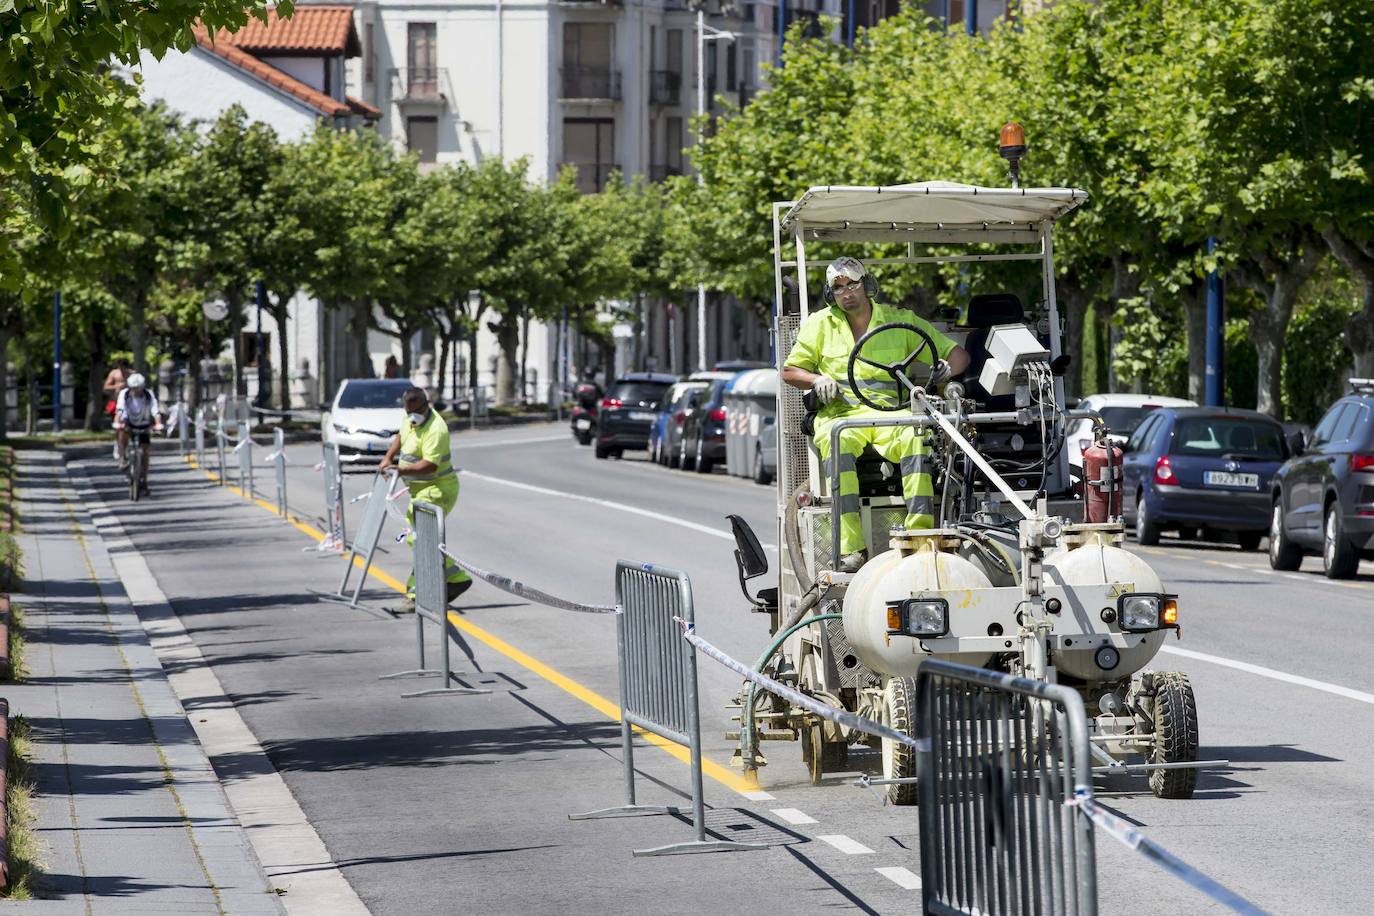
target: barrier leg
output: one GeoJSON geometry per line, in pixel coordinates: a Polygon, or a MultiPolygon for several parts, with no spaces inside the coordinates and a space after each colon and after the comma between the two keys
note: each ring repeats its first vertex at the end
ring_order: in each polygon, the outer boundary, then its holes
{"type": "MultiPolygon", "coordinates": [[[[453,678],[464,676],[451,671],[448,625],[446,615],[435,620],[440,626],[441,670],[415,675],[426,676],[430,673],[444,676],[445,686],[402,694],[402,698],[410,698],[445,695],[466,695],[491,694],[492,690],[450,685],[453,678]]],[[[421,617],[428,616],[417,609],[417,631],[422,629],[421,617]]],[[[421,663],[422,670],[424,664],[422,658],[421,663]]]]}

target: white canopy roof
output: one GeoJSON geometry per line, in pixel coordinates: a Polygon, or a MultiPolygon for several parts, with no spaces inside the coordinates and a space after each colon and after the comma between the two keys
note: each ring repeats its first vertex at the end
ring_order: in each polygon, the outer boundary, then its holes
{"type": "Polygon", "coordinates": [[[1057,220],[1088,198],[1085,191],[1067,188],[988,188],[945,182],[927,182],[881,187],[812,187],[784,214],[781,223],[784,234],[794,235],[799,224],[804,226],[807,238],[846,238],[885,241],[893,240],[936,241],[932,233],[920,232],[921,239],[912,237],[913,230],[933,230],[946,236],[951,241],[976,241],[968,232],[988,232],[1000,237],[988,241],[1029,241],[1037,236],[1041,222],[1057,220]]]}

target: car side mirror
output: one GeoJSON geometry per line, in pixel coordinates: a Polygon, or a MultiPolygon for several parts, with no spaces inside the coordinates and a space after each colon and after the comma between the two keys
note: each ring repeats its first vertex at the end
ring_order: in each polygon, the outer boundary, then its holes
{"type": "Polygon", "coordinates": [[[1300,455],[1304,452],[1306,445],[1305,437],[1301,431],[1294,431],[1287,434],[1286,439],[1290,455],[1296,456],[1300,455]]]}

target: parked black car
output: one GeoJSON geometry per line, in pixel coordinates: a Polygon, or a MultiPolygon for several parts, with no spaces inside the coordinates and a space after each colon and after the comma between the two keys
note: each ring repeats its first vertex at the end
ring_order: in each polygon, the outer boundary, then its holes
{"type": "Polygon", "coordinates": [[[707,392],[699,392],[686,411],[682,431],[680,465],[684,470],[695,470],[701,473],[711,473],[717,461],[724,461],[726,448],[725,436],[726,424],[726,410],[724,404],[724,394],[733,382],[733,377],[713,380],[707,392]]]}
{"type": "Polygon", "coordinates": [[[1256,550],[1268,529],[1271,480],[1289,454],[1281,424],[1258,411],[1208,407],[1160,407],[1136,428],[1126,445],[1123,463],[1125,521],[1134,524],[1137,541],[1143,545],[1157,544],[1161,530],[1172,528],[1189,538],[1200,532],[1231,531],[1243,549],[1256,550]]]}
{"type": "Polygon", "coordinates": [[[652,373],[630,373],[616,379],[600,403],[597,417],[595,455],[599,460],[610,456],[621,457],[625,449],[643,450],[648,447],[649,434],[664,395],[677,379],[672,375],[652,373]]]}
{"type": "Polygon", "coordinates": [[[1330,578],[1348,578],[1356,574],[1361,555],[1374,552],[1374,380],[1351,380],[1354,393],[1334,403],[1313,430],[1310,443],[1299,433],[1290,433],[1290,446],[1295,455],[1279,469],[1272,486],[1269,557],[1273,569],[1298,570],[1305,553],[1320,551],[1325,575],[1330,578]]]}

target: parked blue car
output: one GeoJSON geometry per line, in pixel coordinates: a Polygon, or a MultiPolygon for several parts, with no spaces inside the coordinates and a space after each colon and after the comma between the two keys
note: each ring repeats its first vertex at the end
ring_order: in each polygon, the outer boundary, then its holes
{"type": "Polygon", "coordinates": [[[1270,525],[1272,478],[1289,455],[1282,424],[1256,411],[1225,408],[1159,408],[1137,428],[1126,444],[1123,461],[1125,522],[1133,525],[1140,545],[1156,544],[1163,529],[1177,529],[1185,539],[1218,531],[1230,531],[1244,550],[1257,550],[1270,525]]]}

